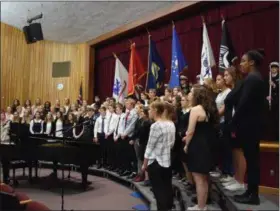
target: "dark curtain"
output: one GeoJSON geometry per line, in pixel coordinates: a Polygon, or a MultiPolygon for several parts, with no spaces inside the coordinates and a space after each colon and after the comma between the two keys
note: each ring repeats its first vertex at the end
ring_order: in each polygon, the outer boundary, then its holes
{"type": "MultiPolygon", "coordinates": [[[[279,43],[279,2],[236,2],[224,3],[220,2],[215,4],[211,3],[202,5],[199,11],[193,15],[185,14],[187,15],[178,18],[175,22],[176,28],[188,66],[188,76],[190,81],[195,81],[195,76],[200,73],[200,61],[202,42],[202,26],[201,15],[203,15],[206,21],[210,40],[216,60],[218,64],[219,51],[221,38],[221,13],[226,19],[233,44],[235,48],[239,58],[248,50],[256,48],[264,48],[266,54],[262,73],[265,78],[268,74],[268,64],[272,61],[278,61],[279,55],[278,49],[279,43]]],[[[112,90],[114,74],[114,64],[115,60],[111,52],[115,52],[128,70],[129,63],[130,51],[129,47],[130,45],[129,40],[134,41],[144,66],[147,67],[148,55],[148,36],[144,26],[142,30],[135,30],[135,33],[112,42],[105,44],[96,47],[95,70],[94,78],[95,82],[94,93],[103,99],[108,96],[112,96],[112,90]]],[[[172,31],[171,20],[152,27],[148,27],[154,41],[156,42],[159,53],[168,69],[165,76],[165,82],[168,83],[170,74],[172,31]]],[[[218,67],[212,70],[214,75],[218,72],[218,67]]]]}

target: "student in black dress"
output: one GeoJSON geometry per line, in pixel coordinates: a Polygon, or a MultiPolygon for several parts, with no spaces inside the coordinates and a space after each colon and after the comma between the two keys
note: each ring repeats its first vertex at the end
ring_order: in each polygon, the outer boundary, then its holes
{"type": "Polygon", "coordinates": [[[192,190],[196,189],[195,188],[193,179],[191,173],[189,173],[187,166],[187,156],[183,149],[185,145],[183,143],[183,139],[186,133],[188,126],[190,113],[191,109],[191,105],[189,102],[188,95],[184,95],[181,99],[181,104],[182,110],[180,115],[178,118],[178,122],[176,130],[177,134],[177,137],[180,142],[180,159],[182,163],[184,170],[185,175],[188,182],[187,187],[187,189],[192,190]]]}
{"type": "MultiPolygon", "coordinates": [[[[141,121],[140,122],[138,133],[138,143],[135,143],[139,145],[139,161],[137,162],[141,162],[138,164],[142,166],[144,160],[144,156],[145,152],[149,137],[150,129],[152,122],[149,118],[148,108],[142,107],[141,109],[140,107],[139,117],[141,121]]],[[[134,182],[140,182],[144,180],[144,184],[142,185],[146,186],[150,185],[150,183],[147,171],[143,174],[142,170],[141,172],[138,176],[134,178],[134,182]]]]}
{"type": "Polygon", "coordinates": [[[30,126],[30,133],[35,135],[38,134],[43,134],[43,119],[42,121],[40,113],[38,110],[35,114],[35,117],[32,121],[31,119],[30,126]]]}
{"type": "Polygon", "coordinates": [[[188,127],[186,135],[183,139],[185,143],[184,150],[187,155],[187,166],[189,171],[191,172],[195,182],[197,197],[198,204],[193,207],[189,207],[188,210],[207,210],[206,203],[207,202],[209,183],[208,176],[210,172],[214,167],[214,151],[213,146],[217,140],[215,126],[219,124],[219,119],[218,112],[216,106],[212,104],[213,99],[208,89],[203,86],[199,85],[194,85],[190,93],[190,99],[192,103],[192,109],[191,109],[188,127]]]}
{"type": "Polygon", "coordinates": [[[262,133],[262,128],[264,128],[264,122],[265,96],[265,84],[260,73],[260,68],[263,60],[264,52],[260,50],[251,50],[243,55],[240,64],[242,72],[248,74],[244,81],[239,101],[232,120],[232,136],[243,139],[242,147],[247,164],[247,168],[248,186],[247,190],[244,194],[235,196],[234,198],[238,203],[253,204],[258,205],[260,202],[258,194],[259,194],[260,172],[260,140],[262,133]]]}
{"type": "Polygon", "coordinates": [[[73,138],[73,131],[72,127],[74,126],[75,122],[75,117],[73,113],[69,113],[64,125],[63,124],[64,133],[64,137],[69,138],[73,138]]]}
{"type": "MultiPolygon", "coordinates": [[[[184,176],[184,170],[181,161],[180,157],[181,151],[182,142],[182,138],[179,138],[177,133],[176,137],[175,144],[172,150],[172,163],[173,173],[177,179],[182,179],[182,176],[184,176]]],[[[174,96],[173,99],[172,103],[175,108],[176,117],[175,121],[176,129],[178,125],[178,119],[181,114],[182,109],[181,104],[181,96],[174,96]]],[[[176,94],[176,91],[175,92],[176,94]]]]}

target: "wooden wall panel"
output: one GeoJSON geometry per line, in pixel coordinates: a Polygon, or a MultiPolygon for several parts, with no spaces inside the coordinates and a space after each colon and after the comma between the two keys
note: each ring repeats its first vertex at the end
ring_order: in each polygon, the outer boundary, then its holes
{"type": "Polygon", "coordinates": [[[63,100],[64,98],[69,97],[73,103],[78,97],[81,80],[83,82],[83,93],[85,97],[88,92],[85,78],[88,79],[88,58],[87,54],[88,46],[87,44],[70,44],[58,43],[50,41],[42,41],[32,44],[27,45],[23,34],[20,30],[5,24],[1,23],[1,98],[2,108],[10,105],[14,98],[18,98],[22,102],[27,99],[31,99],[33,103],[37,97],[41,98],[44,101],[49,100],[53,103],[57,99],[63,100]],[[52,62],[61,62],[63,61],[70,61],[71,63],[70,77],[60,78],[52,78],[52,62]],[[58,83],[63,83],[64,89],[60,91],[56,89],[58,83]]]}

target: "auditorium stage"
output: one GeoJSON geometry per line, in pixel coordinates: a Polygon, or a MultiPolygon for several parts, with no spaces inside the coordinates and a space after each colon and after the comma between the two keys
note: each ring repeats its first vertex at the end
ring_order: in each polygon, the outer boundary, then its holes
{"type": "MultiPolygon", "coordinates": [[[[88,205],[90,207],[80,208],[78,209],[89,209],[93,210],[100,209],[114,210],[116,209],[131,210],[133,203],[140,203],[149,205],[150,210],[156,210],[156,205],[154,197],[149,187],[145,187],[140,183],[135,183],[130,180],[120,176],[113,172],[108,171],[104,169],[97,169],[94,167],[90,167],[90,174],[95,176],[89,176],[93,188],[86,191],[71,195],[66,190],[65,203],[75,207],[80,206],[74,201],[86,199],[86,205],[88,200],[96,202],[88,205]],[[142,200],[132,202],[130,198],[130,193],[133,191],[137,191],[142,196],[142,200]],[[105,202],[107,200],[113,201],[113,204],[105,202]],[[118,208],[123,202],[125,206],[118,208]],[[120,198],[116,197],[119,195],[119,188],[120,190],[120,198]],[[126,188],[125,186],[130,187],[130,189],[126,188]],[[103,209],[102,206],[106,206],[103,209]]],[[[208,206],[210,210],[234,211],[249,210],[259,211],[262,210],[279,210],[279,201],[277,195],[265,195],[261,194],[261,203],[259,206],[245,205],[235,203],[232,198],[232,193],[225,191],[216,179],[212,177],[212,184],[211,193],[212,203],[208,206]]],[[[173,179],[174,198],[175,206],[174,210],[182,211],[186,210],[188,206],[194,206],[190,199],[195,196],[195,195],[187,191],[184,186],[179,180],[173,179]]],[[[46,172],[50,173],[52,171],[44,168],[52,168],[52,163],[43,162],[41,165],[41,169],[39,175],[41,176],[42,172],[46,172]]],[[[71,176],[71,181],[75,181],[80,182],[80,174],[75,172],[78,168],[74,167],[71,176]]],[[[55,196],[58,203],[61,202],[57,192],[55,196]]],[[[22,170],[18,168],[17,172],[22,174],[22,170]]],[[[66,171],[65,176],[67,177],[69,171],[66,171]]],[[[24,188],[21,184],[19,188],[24,188]]],[[[34,194],[36,195],[36,190],[34,194]]],[[[37,200],[42,200],[41,198],[37,200]]],[[[46,202],[51,202],[52,200],[46,202]]],[[[61,207],[56,207],[57,209],[61,207]]]]}
{"type": "MultiPolygon", "coordinates": [[[[66,180],[65,185],[64,208],[66,210],[132,210],[132,207],[139,204],[146,204],[142,199],[134,197],[130,195],[133,191],[127,187],[119,184],[113,181],[106,178],[95,176],[89,175],[88,180],[92,182],[89,188],[85,191],[78,187],[81,182],[80,173],[71,172],[71,183],[66,180]]],[[[46,185],[46,177],[53,171],[48,169],[39,169],[39,176],[41,179],[31,186],[26,180],[20,180],[18,187],[15,188],[17,191],[25,193],[33,200],[42,202],[46,205],[52,210],[61,210],[61,195],[60,197],[61,189],[54,185],[51,188],[49,184],[46,185]]],[[[22,174],[22,169],[17,169],[16,174],[19,179],[22,174]]],[[[58,171],[58,177],[61,178],[61,171],[58,171]]],[[[68,172],[64,174],[67,176],[68,172]]]]}

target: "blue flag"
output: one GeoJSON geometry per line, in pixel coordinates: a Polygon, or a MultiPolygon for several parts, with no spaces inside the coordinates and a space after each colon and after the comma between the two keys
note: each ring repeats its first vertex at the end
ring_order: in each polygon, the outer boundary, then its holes
{"type": "Polygon", "coordinates": [[[180,43],[175,27],[173,26],[172,45],[172,52],[171,71],[171,75],[169,85],[170,88],[174,88],[175,87],[180,86],[180,80],[179,82],[180,73],[187,65],[181,47],[180,43]]]}
{"type": "Polygon", "coordinates": [[[159,54],[156,47],[156,43],[149,37],[149,49],[148,72],[147,85],[146,89],[160,89],[162,86],[164,81],[165,67],[159,54]]]}

